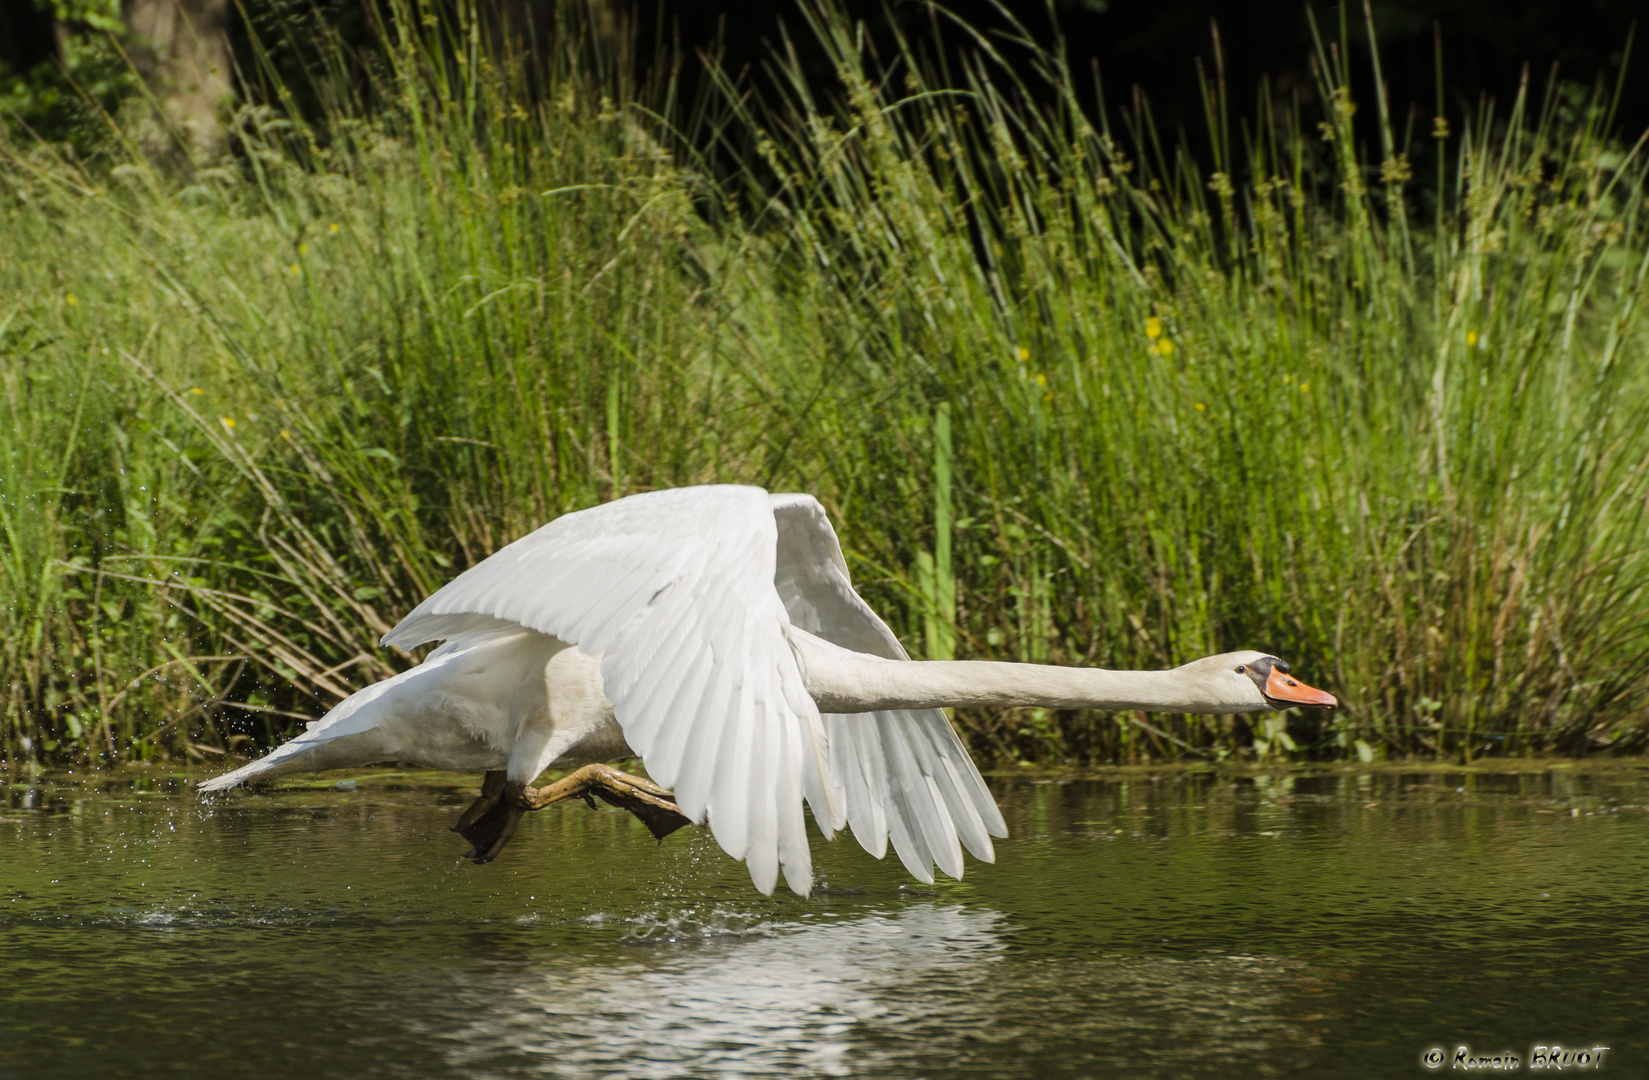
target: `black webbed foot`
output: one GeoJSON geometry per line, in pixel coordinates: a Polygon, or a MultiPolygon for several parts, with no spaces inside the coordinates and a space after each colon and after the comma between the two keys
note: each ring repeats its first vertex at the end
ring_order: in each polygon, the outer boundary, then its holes
{"type": "Polygon", "coordinates": [[[471,843],[472,849],[463,856],[481,865],[493,860],[513,835],[526,810],[506,797],[506,773],[500,770],[486,772],[481,794],[461,815],[453,829],[471,843]]]}
{"type": "MultiPolygon", "coordinates": [[[[609,804],[634,814],[657,840],[661,841],[676,830],[693,823],[672,806],[660,805],[661,799],[644,799],[631,792],[616,788],[598,786],[593,788],[593,794],[609,804]]],[[[591,792],[585,792],[585,798],[588,803],[591,792]]]]}
{"type": "Polygon", "coordinates": [[[478,863],[489,863],[512,837],[525,812],[573,798],[582,798],[593,810],[596,798],[635,815],[658,841],[693,822],[679,811],[673,794],[647,781],[601,764],[591,764],[546,787],[534,789],[523,784],[507,782],[505,771],[486,772],[480,796],[465,810],[453,828],[473,844],[466,857],[478,863]]]}

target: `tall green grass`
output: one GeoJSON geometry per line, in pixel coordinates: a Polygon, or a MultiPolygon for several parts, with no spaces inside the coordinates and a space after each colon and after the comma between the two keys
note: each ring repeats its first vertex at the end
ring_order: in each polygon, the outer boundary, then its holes
{"type": "Polygon", "coordinates": [[[1354,122],[1347,29],[1319,53],[1323,118],[1262,92],[1245,120],[1211,81],[1207,164],[1153,129],[1145,102],[1108,110],[1030,43],[983,38],[965,70],[935,71],[911,42],[880,60],[832,9],[804,8],[797,23],[833,55],[842,93],[820,99],[779,47],[772,79],[752,91],[720,76],[695,103],[633,81],[626,61],[569,6],[530,73],[476,25],[393,11],[372,79],[320,76],[325,118],[303,122],[274,94],[237,115],[239,157],[183,177],[159,173],[111,133],[112,167],[84,167],[41,146],[10,145],[0,167],[0,352],[9,422],[0,436],[5,594],[0,630],[6,759],[142,757],[244,750],[412,659],[373,645],[402,612],[460,568],[554,515],[651,487],[728,480],[815,491],[832,510],[862,589],[918,653],[1147,668],[1246,645],[1277,652],[1346,702],[1339,713],[1240,719],[1035,712],[961,714],[957,721],[982,754],[1030,760],[1632,751],[1649,736],[1649,607],[1643,537],[1649,474],[1644,161],[1608,130],[1607,103],[1558,88],[1397,131],[1379,100],[1376,146],[1354,122]],[[1415,191],[1409,161],[1433,157],[1436,190],[1415,191]]]}

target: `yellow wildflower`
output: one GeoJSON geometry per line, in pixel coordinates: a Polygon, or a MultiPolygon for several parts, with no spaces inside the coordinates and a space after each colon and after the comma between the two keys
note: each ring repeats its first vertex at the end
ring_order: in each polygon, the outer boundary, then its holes
{"type": "Polygon", "coordinates": [[[1466,343],[1468,347],[1475,347],[1478,341],[1478,333],[1474,330],[1468,330],[1466,334],[1466,343]]]}
{"type": "Polygon", "coordinates": [[[1305,393],[1309,391],[1310,383],[1303,380],[1299,385],[1299,389],[1301,393],[1305,393]]]}
{"type": "Polygon", "coordinates": [[[1152,316],[1147,319],[1145,325],[1145,332],[1147,337],[1154,340],[1162,336],[1163,330],[1161,321],[1158,317],[1152,316]]]}
{"type": "Polygon", "coordinates": [[[295,263],[288,266],[289,273],[295,276],[300,273],[300,267],[295,263]]]}
{"type": "Polygon", "coordinates": [[[1175,347],[1173,343],[1170,339],[1164,338],[1155,343],[1155,349],[1162,357],[1167,358],[1173,354],[1175,347]]]}
{"type": "Polygon", "coordinates": [[[65,296],[65,303],[69,306],[75,306],[78,304],[78,300],[73,293],[67,293],[65,296]]]}
{"type": "Polygon", "coordinates": [[[307,243],[300,243],[298,247],[298,253],[301,255],[307,254],[309,250],[307,243]]]}
{"type": "Polygon", "coordinates": [[[1018,358],[1021,360],[1028,360],[1030,357],[1030,351],[1025,347],[1019,347],[1017,351],[1018,358]]]}
{"type": "Polygon", "coordinates": [[[189,392],[193,395],[204,395],[205,391],[199,387],[192,387],[189,392]]]}
{"type": "Polygon", "coordinates": [[[340,226],[336,223],[329,224],[329,231],[334,234],[340,233],[340,226]]]}
{"type": "Polygon", "coordinates": [[[1045,374],[1039,372],[1036,377],[1036,381],[1039,386],[1045,387],[1047,384],[1047,380],[1045,374]]]}
{"type": "Polygon", "coordinates": [[[232,431],[236,425],[234,419],[228,416],[220,416],[220,422],[226,431],[232,431]]]}
{"type": "Polygon", "coordinates": [[[1194,409],[1199,412],[1206,411],[1206,407],[1204,403],[1200,402],[1196,402],[1194,405],[1194,409]]]}

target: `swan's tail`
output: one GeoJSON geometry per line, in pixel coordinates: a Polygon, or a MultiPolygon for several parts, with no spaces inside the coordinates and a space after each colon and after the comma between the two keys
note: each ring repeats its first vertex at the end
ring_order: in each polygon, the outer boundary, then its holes
{"type": "Polygon", "coordinates": [[[361,767],[393,758],[392,748],[380,725],[393,703],[384,697],[400,683],[419,672],[419,667],[366,687],[343,700],[301,734],[258,760],[205,782],[197,789],[203,793],[223,791],[254,779],[275,777],[292,773],[361,767]]]}
{"type": "Polygon", "coordinates": [[[225,790],[250,780],[294,773],[360,767],[392,761],[407,761],[437,768],[482,770],[501,766],[501,752],[470,732],[465,695],[475,692],[475,685],[452,692],[453,680],[504,679],[503,671],[515,672],[507,677],[518,681],[539,653],[516,647],[527,639],[549,640],[518,627],[501,632],[493,628],[454,636],[415,667],[352,694],[298,736],[259,760],[203,783],[198,790],[207,793],[225,790]]]}
{"type": "Polygon", "coordinates": [[[301,736],[283,745],[263,758],[202,783],[197,790],[203,793],[223,791],[254,779],[268,779],[292,773],[361,767],[393,759],[394,755],[383,733],[375,730],[314,740],[301,736]]]}

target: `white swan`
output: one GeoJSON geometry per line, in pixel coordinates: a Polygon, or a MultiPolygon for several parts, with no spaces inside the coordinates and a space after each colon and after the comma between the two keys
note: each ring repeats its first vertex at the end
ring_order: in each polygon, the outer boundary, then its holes
{"type": "Polygon", "coordinates": [[[1230,713],[1336,704],[1332,696],[1296,682],[1278,658],[1250,650],[1204,658],[1168,671],[1126,672],[989,662],[910,662],[892,631],[854,592],[839,544],[821,505],[808,494],[771,495],[755,486],[705,486],[640,494],[559,518],[472,567],[420,604],[383,639],[404,648],[446,639],[420,666],[359,691],[268,756],[200,785],[203,792],[221,791],[254,778],[396,761],[443,769],[489,771],[482,795],[458,822],[478,862],[495,856],[526,809],[592,792],[635,811],[660,836],[688,821],[708,825],[727,854],[746,862],[757,889],[770,894],[781,870],[793,891],[808,893],[812,871],[802,809],[804,798],[827,839],[846,824],[870,854],[883,857],[888,840],[913,876],[931,883],[933,866],[961,878],[963,847],[988,863],[1006,825],[941,706],[1026,706],[1230,713]],[[601,762],[638,754],[659,787],[596,764],[544,790],[526,787],[545,769],[601,762]]]}

